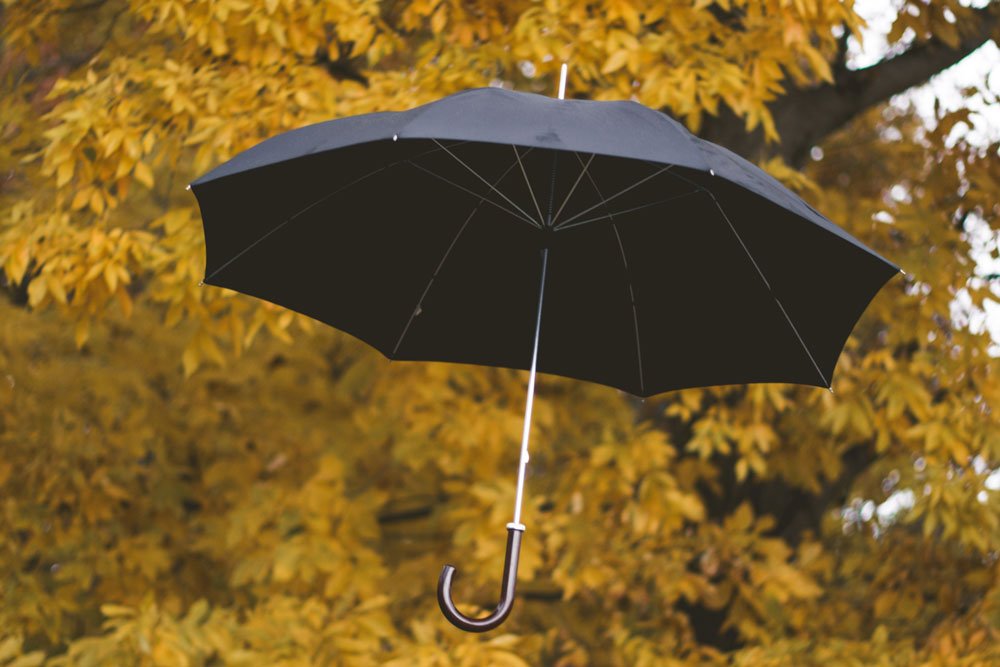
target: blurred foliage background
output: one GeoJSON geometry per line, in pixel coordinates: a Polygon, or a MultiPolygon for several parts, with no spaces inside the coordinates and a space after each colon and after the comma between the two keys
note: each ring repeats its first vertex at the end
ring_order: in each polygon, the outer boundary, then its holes
{"type": "Polygon", "coordinates": [[[926,116],[891,100],[999,35],[996,2],[898,0],[886,58],[864,70],[851,67],[848,47],[864,25],[850,0],[1,0],[0,16],[0,665],[694,665],[988,665],[1000,663],[1000,499],[998,495],[1000,378],[992,340],[975,321],[992,300],[995,275],[983,272],[971,255],[997,258],[999,145],[969,142],[961,129],[977,122],[967,108],[926,116]],[[526,375],[517,371],[389,362],[359,342],[268,304],[198,284],[204,270],[200,221],[186,182],[223,160],[277,132],[337,116],[413,106],[468,87],[498,85],[551,94],[563,60],[571,61],[568,97],[637,100],[678,117],[696,132],[754,159],[849,231],[907,270],[875,299],[846,346],[831,392],[785,385],[732,386],[682,391],[642,401],[607,388],[548,377],[539,381],[518,603],[509,623],[488,636],[463,635],[440,618],[433,590],[442,562],[464,562],[456,598],[493,607],[513,492],[526,375]]]}

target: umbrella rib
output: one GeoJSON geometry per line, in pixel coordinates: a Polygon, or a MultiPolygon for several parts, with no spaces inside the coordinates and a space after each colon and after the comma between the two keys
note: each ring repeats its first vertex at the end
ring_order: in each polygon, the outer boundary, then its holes
{"type": "Polygon", "coordinates": [[[292,215],[257,239],[208,275],[205,280],[209,280],[226,268],[257,245],[308,211],[343,191],[362,181],[399,163],[395,162],[370,172],[312,202],[292,215]]]}
{"type": "Polygon", "coordinates": [[[794,323],[777,296],[762,270],[755,260],[733,224],[713,193],[705,189],[732,232],[735,236],[780,310],[823,383],[827,388],[831,386],[823,373],[806,343],[794,323]]]}
{"type": "Polygon", "coordinates": [[[517,149],[517,146],[512,144],[512,148],[514,151],[517,158],[517,163],[520,167],[521,172],[525,181],[539,217],[539,221],[544,220],[540,208],[540,207],[529,180],[522,162],[521,157],[517,149]]]}
{"type": "MultiPolygon", "coordinates": [[[[431,139],[440,147],[467,170],[488,186],[518,211],[526,218],[530,219],[530,215],[528,214],[514,202],[495,187],[486,179],[468,165],[446,147],[441,144],[437,139],[431,139]]],[[[538,221],[538,227],[541,228],[541,221],[538,221]]]]}
{"type": "MultiPolygon", "coordinates": [[[[614,221],[613,214],[609,212],[608,216],[612,221],[611,227],[615,233],[624,267],[628,286],[633,315],[633,320],[636,344],[638,370],[640,391],[645,394],[643,370],[637,312],[637,307],[628,264],[622,240],[617,225],[614,221]]],[[[607,210],[606,202],[598,186],[591,175],[585,170],[588,180],[607,210]]],[[[578,161],[584,164],[578,153],[574,153],[578,161]]]]}
{"type": "Polygon", "coordinates": [[[476,197],[480,197],[487,203],[491,204],[515,218],[528,224],[537,229],[541,228],[538,224],[529,217],[525,217],[492,200],[441,175],[425,167],[411,161],[408,163],[426,173],[447,183],[452,186],[476,197]]]}
{"type": "Polygon", "coordinates": [[[637,306],[629,269],[622,240],[616,223],[612,222],[612,228],[615,233],[621,254],[628,284],[629,292],[633,315],[633,321],[636,343],[638,371],[639,377],[640,391],[645,394],[643,368],[637,313],[637,306]]]}
{"type": "MultiPolygon", "coordinates": [[[[602,201],[576,214],[553,229],[558,230],[562,228],[598,207],[614,200],[662,173],[672,169],[674,165],[667,165],[650,175],[631,185],[602,201]]],[[[594,183],[592,177],[590,182],[594,183]]],[[[577,154],[577,159],[580,159],[577,154]]]]}
{"type": "Polygon", "coordinates": [[[769,282],[761,268],[753,257],[750,251],[713,192],[701,185],[672,171],[671,175],[702,191],[710,197],[726,223],[737,240],[781,312],[823,383],[825,387],[832,390],[831,384],[827,379],[815,359],[809,348],[769,282]]]}
{"type": "Polygon", "coordinates": [[[664,199],[627,209],[595,217],[558,227],[559,231],[570,229],[582,225],[607,219],[613,219],[613,216],[620,216],[650,207],[656,206],[685,197],[696,194],[701,194],[700,189],[672,196],[664,199]]]}
{"type": "MultiPolygon", "coordinates": [[[[455,245],[467,226],[484,202],[495,203],[482,196],[465,220],[454,237],[443,255],[421,295],[400,335],[394,348],[390,359],[394,359],[402,342],[416,315],[420,312],[421,306],[436,278],[455,245]]],[[[500,183],[514,167],[516,161],[506,169],[495,182],[500,183]]]]}
{"type": "Polygon", "coordinates": [[[589,167],[596,154],[592,153],[586,164],[584,164],[581,171],[569,192],[564,199],[556,213],[553,219],[553,226],[557,223],[558,219],[564,208],[569,201],[574,192],[584,175],[588,173],[589,167]]]}
{"type": "MultiPolygon", "coordinates": [[[[303,214],[339,193],[376,174],[408,161],[410,160],[398,160],[370,172],[342,186],[310,203],[264,234],[216,269],[210,274],[206,276],[205,281],[208,281],[253,248],[266,239],[303,214]]],[[[438,144],[439,148],[434,148],[419,154],[414,158],[441,151],[444,147],[438,144]]],[[[462,145],[469,142],[463,141],[452,146],[462,145]]]]}

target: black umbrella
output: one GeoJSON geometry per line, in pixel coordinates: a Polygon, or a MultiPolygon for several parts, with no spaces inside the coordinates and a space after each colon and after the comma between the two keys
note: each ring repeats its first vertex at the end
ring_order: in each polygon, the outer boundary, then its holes
{"type": "Polygon", "coordinates": [[[315,318],[366,341],[390,359],[448,361],[530,370],[514,517],[510,524],[500,604],[488,618],[477,620],[462,615],[451,602],[452,566],[444,566],[437,595],[445,616],[460,629],[483,632],[501,624],[512,607],[521,537],[521,504],[536,371],[602,383],[642,397],[686,387],[780,381],[827,388],[846,338],[871,299],[898,268],[843,231],[763,171],[728,150],[695,137],[670,117],[636,103],[555,99],[493,88],[464,91],[408,111],[376,113],[334,120],[284,133],[245,151],[192,183],[203,217],[207,251],[206,283],[259,297],[315,318]]]}

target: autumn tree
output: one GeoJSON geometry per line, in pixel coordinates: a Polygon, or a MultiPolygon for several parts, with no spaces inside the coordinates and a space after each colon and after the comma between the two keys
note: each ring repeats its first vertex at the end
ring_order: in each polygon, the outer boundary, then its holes
{"type": "MultiPolygon", "coordinates": [[[[864,25],[850,0],[503,0],[213,0],[4,0],[0,5],[0,287],[0,665],[369,665],[995,664],[1000,661],[1000,499],[989,477],[1000,464],[1000,380],[992,341],[979,324],[997,276],[982,272],[972,256],[997,257],[999,145],[973,144],[961,130],[977,122],[967,108],[927,117],[891,100],[999,35],[996,2],[899,0],[885,59],[858,70],[848,56],[864,25]],[[853,234],[907,270],[873,301],[845,348],[831,392],[786,385],[729,386],[673,392],[644,402],[607,388],[545,376],[539,384],[518,606],[504,630],[485,636],[462,635],[440,618],[433,595],[437,572],[446,558],[466,558],[458,598],[492,606],[504,547],[496,532],[511,505],[525,377],[520,371],[389,362],[356,340],[265,303],[203,286],[203,247],[198,211],[184,184],[231,155],[283,130],[339,116],[410,107],[471,86],[498,85],[551,94],[560,62],[571,61],[569,96],[597,99],[635,98],[763,165],[853,234]]],[[[962,93],[995,105],[983,88],[962,93]]]]}

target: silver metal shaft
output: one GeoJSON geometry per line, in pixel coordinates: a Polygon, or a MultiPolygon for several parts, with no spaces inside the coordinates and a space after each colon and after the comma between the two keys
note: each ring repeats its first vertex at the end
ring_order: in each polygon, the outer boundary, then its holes
{"type": "Polygon", "coordinates": [[[521,520],[521,514],[526,467],[530,457],[528,451],[535,384],[541,320],[547,266],[548,248],[543,248],[542,253],[542,266],[536,325],[531,365],[528,386],[517,483],[513,522],[514,526],[524,530],[521,520]]]}
{"type": "MultiPolygon", "coordinates": [[[[542,265],[535,334],[528,386],[518,474],[515,503],[513,521],[507,526],[524,532],[525,528],[521,521],[521,515],[526,467],[530,458],[528,449],[531,425],[541,321],[547,266],[548,248],[543,248],[542,253],[542,265]]],[[[564,99],[568,66],[564,62],[560,69],[560,78],[558,99],[564,99]]],[[[549,225],[551,225],[551,200],[550,203],[550,216],[549,225]]]]}

